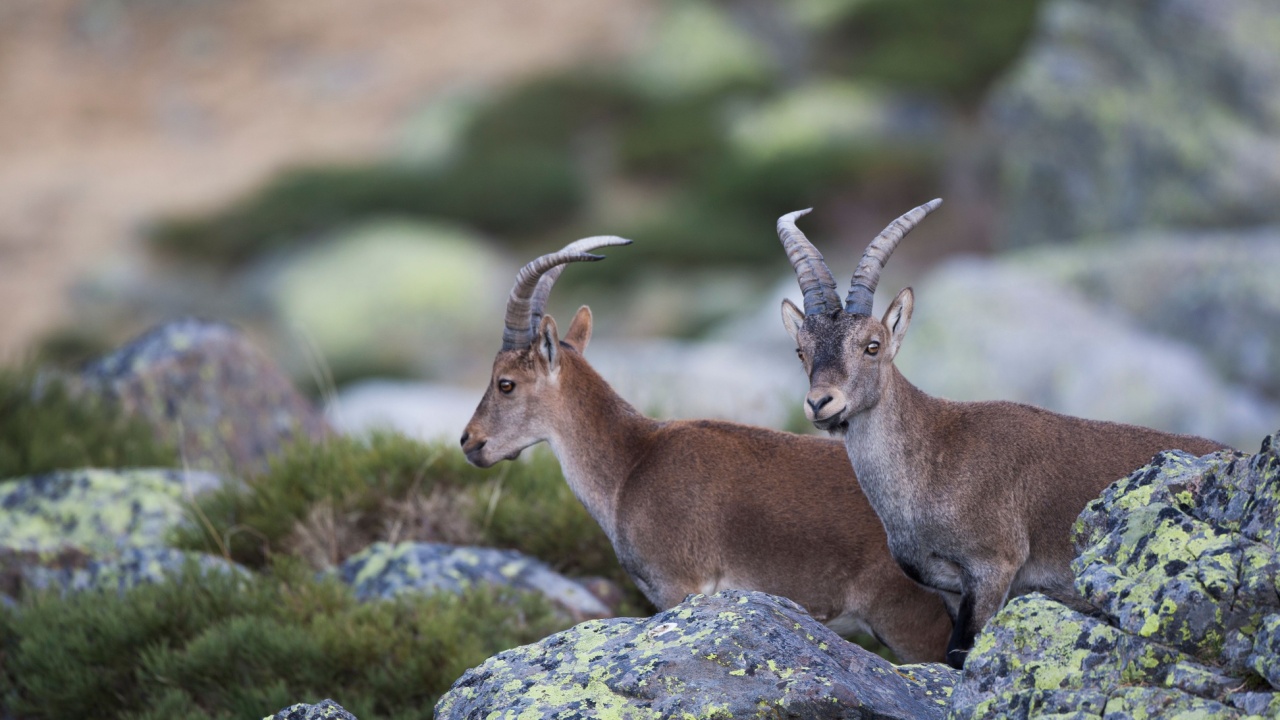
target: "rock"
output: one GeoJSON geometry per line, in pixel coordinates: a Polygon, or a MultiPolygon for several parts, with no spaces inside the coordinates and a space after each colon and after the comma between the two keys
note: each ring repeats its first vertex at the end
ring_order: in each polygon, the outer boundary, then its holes
{"type": "Polygon", "coordinates": [[[587,622],[533,644],[501,653],[463,675],[435,706],[437,719],[484,718],[616,717],[637,718],[752,718],[793,717],[816,718],[942,718],[956,672],[939,664],[895,666],[834,634],[790,600],[756,592],[726,591],[710,596],[694,595],[678,606],[647,619],[625,618],[587,622]]]}
{"type": "Polygon", "coordinates": [[[1097,304],[1121,309],[1146,330],[1179,339],[1203,353],[1224,377],[1280,400],[1280,284],[1275,282],[1275,268],[1280,267],[1280,226],[1250,231],[1142,232],[1126,238],[1076,246],[1038,249],[1017,255],[1019,264],[1075,287],[1097,304]]]}
{"type": "Polygon", "coordinates": [[[269,284],[268,294],[283,325],[306,336],[338,378],[394,373],[425,372],[465,357],[473,361],[478,348],[493,349],[501,332],[503,309],[514,273],[483,239],[459,227],[432,223],[382,220],[370,222],[339,233],[324,244],[306,249],[284,262],[269,284]]]}
{"type": "Polygon", "coordinates": [[[1276,717],[1280,710],[1280,648],[1275,632],[1280,626],[1280,556],[1280,458],[1277,434],[1267,437],[1256,456],[1222,452],[1198,458],[1179,452],[1162,453],[1149,465],[1112,485],[1083,511],[1074,528],[1076,588],[1097,611],[1097,617],[1085,616],[1039,594],[1013,599],[979,636],[953,695],[952,718],[1072,716],[1141,717],[1276,717]]]}
{"type": "Polygon", "coordinates": [[[295,389],[288,378],[238,331],[224,324],[188,319],[161,325],[114,352],[88,365],[81,374],[82,383],[151,422],[160,434],[177,444],[186,466],[220,472],[253,474],[265,470],[269,459],[288,443],[300,438],[319,440],[330,432],[322,415],[295,389]]]}
{"type": "Polygon", "coordinates": [[[279,711],[273,715],[266,717],[262,720],[356,720],[355,716],[350,713],[331,699],[326,699],[317,704],[313,705],[301,703],[290,706],[279,711]]]}
{"type": "Polygon", "coordinates": [[[477,406],[484,392],[484,388],[462,389],[430,383],[388,380],[366,380],[346,386],[326,405],[326,415],[339,432],[347,434],[366,434],[375,430],[388,429],[426,441],[446,440],[455,443],[477,406]]]}
{"type": "MultiPolygon", "coordinates": [[[[663,340],[611,341],[602,340],[589,345],[586,355],[593,366],[624,399],[646,414],[661,418],[712,418],[776,428],[784,428],[801,408],[800,403],[807,389],[807,381],[795,364],[793,351],[783,349],[772,353],[757,352],[754,344],[723,341],[688,342],[663,340]]],[[[778,333],[786,337],[779,323],[778,333]]]]}
{"type": "Polygon", "coordinates": [[[916,285],[914,316],[896,363],[909,380],[928,393],[957,400],[1008,400],[1028,403],[1075,416],[1132,423],[1166,430],[1200,435],[1242,446],[1271,430],[1280,409],[1251,390],[1225,381],[1195,345],[1143,332],[1116,309],[1092,304],[1079,292],[1045,274],[1011,260],[956,259],[943,264],[916,285]]]}
{"type": "Polygon", "coordinates": [[[66,550],[53,554],[44,553],[0,551],[0,592],[17,599],[27,590],[61,589],[64,593],[89,590],[115,590],[122,592],[138,585],[162,582],[175,575],[180,575],[191,563],[203,575],[220,572],[248,575],[248,570],[221,557],[166,548],[125,548],[117,556],[106,559],[94,559],[75,550],[66,550]]]}
{"type": "Polygon", "coordinates": [[[90,470],[56,472],[4,482],[0,487],[0,548],[41,553],[76,549],[97,557],[109,557],[125,548],[163,547],[168,531],[187,520],[186,509],[193,495],[218,487],[222,482],[215,476],[205,472],[169,470],[90,470]]]}
{"type": "Polygon", "coordinates": [[[553,571],[543,563],[515,551],[478,547],[463,547],[434,543],[407,542],[394,545],[379,542],[345,560],[335,571],[342,580],[353,587],[356,597],[362,600],[387,599],[406,592],[461,592],[479,584],[490,584],[538,593],[564,610],[575,620],[608,617],[609,609],[583,586],[553,571]]]}
{"type": "Polygon", "coordinates": [[[998,147],[1005,217],[1005,245],[1039,244],[1145,227],[1204,226],[1231,227],[1280,220],[1280,104],[1274,91],[1280,80],[1280,17],[1269,0],[1236,0],[1210,4],[1173,0],[1121,4],[1104,0],[1054,0],[1044,6],[1035,36],[1024,56],[989,102],[989,127],[998,147]]]}

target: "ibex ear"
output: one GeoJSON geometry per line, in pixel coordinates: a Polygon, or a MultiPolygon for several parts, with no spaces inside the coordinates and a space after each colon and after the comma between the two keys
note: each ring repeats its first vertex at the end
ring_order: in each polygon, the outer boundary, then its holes
{"type": "Polygon", "coordinates": [[[564,342],[571,346],[580,354],[584,352],[592,333],[592,314],[590,308],[584,305],[576,313],[567,331],[564,342]]]}
{"type": "Polygon", "coordinates": [[[540,322],[538,334],[536,342],[539,355],[546,361],[548,369],[553,374],[557,371],[560,357],[558,330],[554,319],[548,315],[544,315],[540,322]]]}
{"type": "Polygon", "coordinates": [[[789,299],[783,298],[781,307],[783,324],[789,334],[798,345],[798,335],[803,325],[804,319],[804,315],[789,299]]]}
{"type": "Polygon", "coordinates": [[[908,287],[903,289],[896,297],[886,312],[882,322],[889,331],[890,335],[887,359],[892,360],[897,354],[910,322],[913,309],[914,298],[912,289],[908,287]]]}

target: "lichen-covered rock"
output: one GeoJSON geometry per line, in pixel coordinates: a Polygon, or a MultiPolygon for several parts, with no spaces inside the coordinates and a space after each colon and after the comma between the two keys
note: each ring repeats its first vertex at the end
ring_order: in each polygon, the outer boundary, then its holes
{"type": "MultiPolygon", "coordinates": [[[[1274,428],[1280,407],[1251,388],[1228,382],[1205,356],[1205,342],[1183,341],[1136,328],[1126,315],[1020,258],[964,259],[945,262],[915,285],[917,299],[908,340],[895,360],[902,373],[927,392],[956,400],[1005,400],[1027,403],[1075,416],[1123,422],[1207,437],[1239,447],[1250,446],[1274,428]]],[[[1135,276],[1131,265],[1127,280],[1136,283],[1135,276]]],[[[1203,321],[1213,325],[1212,315],[1203,321]]]]}
{"type": "Polygon", "coordinates": [[[320,439],[329,432],[324,418],[267,356],[255,349],[243,334],[227,325],[190,319],[164,324],[86,367],[81,377],[85,386],[119,402],[125,409],[147,419],[159,433],[177,445],[188,467],[224,472],[255,473],[265,469],[269,458],[289,442],[298,438],[320,439]]]}
{"type": "Polygon", "coordinates": [[[357,720],[354,716],[337,703],[330,699],[326,699],[314,705],[302,703],[296,704],[283,709],[272,715],[266,717],[262,720],[357,720]]]}
{"type": "Polygon", "coordinates": [[[54,553],[12,552],[0,550],[0,592],[17,599],[23,592],[57,589],[67,592],[91,590],[116,590],[122,592],[138,585],[163,582],[184,572],[190,564],[202,574],[222,572],[248,574],[248,570],[221,557],[166,548],[127,548],[111,558],[97,559],[70,550],[54,553]]]}
{"type": "Polygon", "coordinates": [[[499,585],[539,593],[562,608],[574,619],[609,617],[609,609],[583,586],[555,572],[543,563],[515,551],[480,547],[463,547],[434,543],[407,542],[394,545],[380,541],[343,562],[336,570],[339,577],[352,588],[360,600],[385,599],[406,592],[460,592],[479,584],[499,585]]]}
{"type": "Polygon", "coordinates": [[[1016,263],[1076,288],[1104,307],[1121,309],[1144,329],[1191,343],[1202,352],[1226,378],[1280,399],[1280,283],[1276,282],[1276,268],[1280,267],[1280,225],[1261,229],[1165,232],[1149,231],[1106,242],[1106,251],[1093,244],[1038,249],[1017,255],[1016,263]]]}
{"type": "Polygon", "coordinates": [[[726,591],[710,596],[694,595],[678,606],[647,619],[627,618],[587,622],[533,644],[501,653],[463,675],[436,705],[438,720],[576,717],[659,718],[942,718],[956,672],[939,664],[895,666],[834,634],[790,600],[756,592],[726,591]]]}
{"type": "Polygon", "coordinates": [[[1026,718],[1060,714],[1076,717],[1235,717],[1280,715],[1280,595],[1276,594],[1280,576],[1280,455],[1272,434],[1253,457],[1226,451],[1198,458],[1179,452],[1162,453],[1150,464],[1112,485],[1082,513],[1075,526],[1077,591],[1097,610],[1097,617],[1084,615],[1037,594],[1013,600],[987,625],[966,662],[963,677],[954,694],[952,718],[1005,717],[1026,718]]]}
{"type": "Polygon", "coordinates": [[[1062,240],[1141,227],[1204,226],[1231,227],[1280,219],[1280,105],[1273,90],[1280,82],[1280,16],[1271,0],[1227,0],[1211,3],[1168,0],[1117,3],[1110,0],[1054,0],[1044,5],[1035,39],[991,104],[991,125],[999,147],[1006,218],[1005,243],[1020,245],[1062,240]]]}
{"type": "Polygon", "coordinates": [[[0,547],[18,551],[53,552],[74,548],[94,556],[109,556],[125,548],[163,546],[168,531],[186,520],[186,509],[192,496],[220,486],[219,477],[206,472],[158,469],[113,470],[88,469],[72,471],[60,471],[0,483],[0,547]]]}

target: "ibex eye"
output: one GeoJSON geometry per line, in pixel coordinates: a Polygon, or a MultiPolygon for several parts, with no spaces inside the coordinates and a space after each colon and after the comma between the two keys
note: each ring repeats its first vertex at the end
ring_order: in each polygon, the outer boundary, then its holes
{"type": "Polygon", "coordinates": [[[504,379],[498,382],[498,389],[504,394],[509,394],[515,389],[515,382],[504,379]]]}
{"type": "Polygon", "coordinates": [[[797,357],[803,362],[804,358],[804,353],[798,347],[796,350],[797,357]]]}
{"type": "Polygon", "coordinates": [[[866,354],[874,356],[878,353],[880,346],[878,342],[873,341],[868,344],[866,350],[866,354]]]}

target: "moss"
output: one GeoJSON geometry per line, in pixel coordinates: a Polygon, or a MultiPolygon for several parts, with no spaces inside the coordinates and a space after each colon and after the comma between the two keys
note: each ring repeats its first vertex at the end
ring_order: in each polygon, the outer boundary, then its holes
{"type": "Polygon", "coordinates": [[[138,587],[126,593],[85,593],[64,599],[41,595],[0,613],[1,688],[6,690],[5,706],[19,718],[261,717],[265,709],[286,706],[298,697],[333,697],[360,719],[430,717],[432,703],[462,671],[498,651],[538,639],[559,628],[548,607],[537,598],[485,591],[361,604],[341,584],[312,581],[310,572],[286,571],[274,577],[246,578],[227,575],[200,575],[194,570],[170,583],[138,587]]]}
{"type": "Polygon", "coordinates": [[[28,369],[0,370],[0,481],[62,469],[90,467],[112,468],[129,467],[173,467],[178,465],[177,449],[161,441],[145,421],[127,416],[117,407],[92,395],[73,393],[66,382],[28,369]]]}

